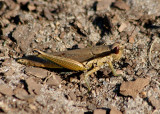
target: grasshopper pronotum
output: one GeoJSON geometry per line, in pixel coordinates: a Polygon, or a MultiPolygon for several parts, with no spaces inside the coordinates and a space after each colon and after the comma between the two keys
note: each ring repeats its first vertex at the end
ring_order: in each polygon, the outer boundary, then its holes
{"type": "Polygon", "coordinates": [[[105,45],[97,46],[88,48],[78,49],[60,52],[56,52],[51,55],[43,52],[37,49],[34,50],[39,53],[36,57],[39,59],[45,60],[42,62],[34,60],[30,60],[26,58],[24,58],[18,59],[18,62],[23,64],[40,67],[51,68],[64,68],[76,71],[89,71],[85,73],[85,80],[89,90],[90,90],[90,87],[88,81],[88,76],[97,71],[106,63],[108,63],[108,64],[111,69],[114,76],[118,76],[118,75],[113,67],[112,63],[113,61],[117,61],[121,58],[123,50],[123,46],[118,43],[113,43],[115,44],[107,46],[105,45]]]}

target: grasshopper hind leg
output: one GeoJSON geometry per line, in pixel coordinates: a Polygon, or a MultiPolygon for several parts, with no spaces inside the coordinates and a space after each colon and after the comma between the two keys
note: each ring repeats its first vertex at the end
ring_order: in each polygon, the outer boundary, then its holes
{"type": "Polygon", "coordinates": [[[88,79],[89,76],[100,69],[100,67],[94,67],[92,70],[88,71],[85,75],[85,82],[87,86],[89,93],[91,90],[91,89],[88,79]]]}

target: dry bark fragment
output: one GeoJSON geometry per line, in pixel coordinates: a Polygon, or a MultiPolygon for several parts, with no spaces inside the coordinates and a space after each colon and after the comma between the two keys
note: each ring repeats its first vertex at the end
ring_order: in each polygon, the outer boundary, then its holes
{"type": "Polygon", "coordinates": [[[120,88],[120,93],[125,96],[132,96],[133,98],[137,98],[136,97],[142,90],[145,86],[149,84],[150,80],[149,78],[138,78],[138,79],[134,81],[130,81],[122,83],[121,87],[120,88]]]}
{"type": "Polygon", "coordinates": [[[110,113],[111,114],[121,114],[123,113],[115,108],[111,108],[110,113]]]}
{"type": "Polygon", "coordinates": [[[114,1],[115,3],[115,0],[99,0],[97,4],[97,9],[96,7],[97,11],[99,11],[104,10],[109,8],[114,1]]]}
{"type": "Polygon", "coordinates": [[[122,10],[126,10],[126,11],[130,9],[129,5],[124,2],[125,1],[120,0],[116,1],[113,5],[115,7],[122,10]]]}
{"type": "Polygon", "coordinates": [[[12,96],[13,94],[13,90],[10,88],[12,87],[10,87],[6,84],[1,84],[0,87],[0,93],[1,93],[8,96],[12,96]]]}
{"type": "Polygon", "coordinates": [[[35,95],[40,94],[41,85],[36,83],[33,79],[34,78],[28,78],[26,81],[26,82],[28,86],[28,90],[30,94],[37,94],[35,95]]]}
{"type": "Polygon", "coordinates": [[[93,111],[95,112],[92,114],[106,114],[106,110],[101,109],[97,109],[93,111]]]}
{"type": "Polygon", "coordinates": [[[55,86],[59,86],[61,84],[62,78],[61,80],[60,76],[56,75],[55,73],[51,73],[50,76],[51,77],[47,80],[46,84],[48,85],[55,86]]]}
{"type": "Polygon", "coordinates": [[[28,67],[26,67],[25,72],[26,74],[34,76],[40,78],[44,78],[48,76],[48,71],[44,69],[40,68],[28,67]]]}

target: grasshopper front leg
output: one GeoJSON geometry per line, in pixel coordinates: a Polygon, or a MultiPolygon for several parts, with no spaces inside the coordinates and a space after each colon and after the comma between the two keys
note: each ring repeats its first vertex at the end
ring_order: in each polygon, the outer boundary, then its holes
{"type": "Polygon", "coordinates": [[[121,76],[121,74],[117,74],[115,69],[114,69],[113,65],[111,61],[109,61],[108,64],[111,69],[112,72],[114,76],[121,76]]]}
{"type": "Polygon", "coordinates": [[[108,64],[111,69],[112,72],[114,76],[120,76],[120,74],[117,74],[115,69],[114,68],[112,64],[113,59],[112,56],[106,56],[108,57],[98,58],[90,61],[87,63],[83,63],[87,65],[84,66],[89,67],[93,66],[93,69],[89,71],[85,74],[85,81],[89,91],[91,90],[88,79],[89,75],[90,75],[99,70],[101,67],[102,66],[106,63],[108,64]]]}

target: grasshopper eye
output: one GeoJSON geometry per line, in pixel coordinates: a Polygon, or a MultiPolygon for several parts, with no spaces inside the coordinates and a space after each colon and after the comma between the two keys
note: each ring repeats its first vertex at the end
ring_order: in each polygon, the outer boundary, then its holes
{"type": "Polygon", "coordinates": [[[115,47],[112,51],[113,53],[118,54],[119,52],[119,47],[115,47]]]}

